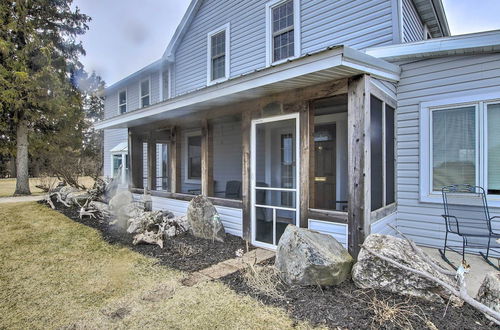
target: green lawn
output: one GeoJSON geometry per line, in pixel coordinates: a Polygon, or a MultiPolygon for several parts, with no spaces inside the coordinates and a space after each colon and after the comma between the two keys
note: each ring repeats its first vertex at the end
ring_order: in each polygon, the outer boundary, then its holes
{"type": "MultiPolygon", "coordinates": [[[[7,179],[0,179],[0,197],[8,197],[13,195],[15,190],[16,184],[16,178],[9,178],[7,179]]],[[[29,178],[30,186],[30,190],[33,195],[41,195],[45,193],[42,190],[36,187],[42,180],[54,182],[58,182],[57,178],[29,178]]],[[[88,188],[92,187],[94,182],[92,178],[88,177],[80,177],[80,182],[88,188]]]]}
{"type": "MultiPolygon", "coordinates": [[[[290,328],[294,323],[283,310],[267,307],[252,298],[238,295],[219,282],[202,283],[191,287],[182,286],[180,280],[188,274],[156,265],[154,260],[127,249],[104,242],[97,231],[74,222],[57,212],[36,203],[0,204],[0,329],[53,328],[186,328],[216,328],[235,329],[290,328]]],[[[306,323],[298,327],[308,327],[306,323]]]]}

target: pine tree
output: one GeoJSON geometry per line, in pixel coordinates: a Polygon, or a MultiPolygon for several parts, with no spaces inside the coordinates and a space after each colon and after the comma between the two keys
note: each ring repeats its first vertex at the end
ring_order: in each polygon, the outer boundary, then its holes
{"type": "MultiPolygon", "coordinates": [[[[77,58],[85,53],[81,43],[75,38],[86,32],[90,18],[76,9],[71,8],[73,0],[1,0],[0,6],[0,135],[5,142],[5,148],[10,148],[16,157],[16,169],[17,177],[15,194],[30,194],[28,175],[28,158],[29,135],[42,132],[46,128],[53,128],[63,118],[70,122],[81,115],[81,96],[71,83],[72,73],[82,68],[77,58]]],[[[68,126],[65,130],[75,130],[81,128],[68,126]]]]}

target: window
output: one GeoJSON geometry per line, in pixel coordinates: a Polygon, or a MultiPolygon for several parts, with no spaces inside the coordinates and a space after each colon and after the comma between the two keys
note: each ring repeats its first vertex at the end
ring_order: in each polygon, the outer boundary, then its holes
{"type": "Polygon", "coordinates": [[[276,0],[267,4],[267,38],[268,66],[272,63],[277,63],[299,55],[300,51],[300,33],[299,0],[276,1],[276,0]]]}
{"type": "Polygon", "coordinates": [[[169,190],[169,170],[168,143],[161,143],[157,142],[156,145],[156,170],[155,168],[156,174],[155,190],[165,191],[169,190]]]}
{"type": "Polygon", "coordinates": [[[207,62],[207,83],[209,84],[222,81],[228,79],[229,73],[229,24],[228,24],[212,32],[208,33],[207,42],[208,46],[207,55],[208,53],[207,62]]]}
{"type": "Polygon", "coordinates": [[[115,154],[113,155],[112,156],[112,169],[113,167],[112,176],[113,178],[117,178],[121,175],[122,165],[122,155],[120,154],[115,154]]]}
{"type": "Polygon", "coordinates": [[[463,184],[478,185],[483,187],[492,201],[492,205],[500,206],[500,130],[500,106],[499,95],[477,95],[453,99],[421,103],[421,127],[422,133],[420,139],[422,152],[420,156],[421,172],[420,178],[421,192],[421,200],[427,202],[441,202],[440,190],[444,186],[454,184],[463,184]]]}
{"type": "Polygon", "coordinates": [[[190,132],[186,134],[186,146],[185,159],[186,177],[187,181],[201,181],[201,136],[200,132],[190,132]]]}
{"type": "Polygon", "coordinates": [[[376,97],[372,95],[370,101],[370,123],[371,177],[371,210],[374,211],[395,202],[395,166],[394,149],[395,145],[394,141],[395,137],[394,122],[394,115],[395,109],[390,106],[376,97]]]}
{"type": "Polygon", "coordinates": [[[140,86],[141,103],[141,107],[145,107],[150,105],[150,82],[149,77],[148,79],[141,81],[140,86]]]}
{"type": "Polygon", "coordinates": [[[119,92],[119,111],[121,115],[127,111],[127,99],[126,90],[124,90],[119,92]]]}

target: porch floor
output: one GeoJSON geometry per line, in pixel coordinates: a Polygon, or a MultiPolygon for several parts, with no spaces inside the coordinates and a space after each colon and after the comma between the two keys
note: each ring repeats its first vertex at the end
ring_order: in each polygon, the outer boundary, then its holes
{"type": "MultiPolygon", "coordinates": [[[[488,265],[482,257],[478,255],[466,254],[466,259],[471,267],[469,273],[466,277],[467,292],[473,297],[476,297],[479,288],[483,281],[486,274],[495,270],[492,266],[488,265]]],[[[439,264],[448,269],[452,270],[452,267],[445,262],[441,257],[438,249],[426,247],[421,247],[425,252],[439,262],[439,264]]],[[[446,255],[450,260],[450,261],[456,265],[459,265],[461,262],[461,256],[456,253],[447,251],[446,255]]]]}

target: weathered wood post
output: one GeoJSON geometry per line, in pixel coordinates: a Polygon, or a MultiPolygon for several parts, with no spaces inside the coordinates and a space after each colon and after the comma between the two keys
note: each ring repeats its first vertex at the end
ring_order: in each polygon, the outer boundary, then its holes
{"type": "Polygon", "coordinates": [[[242,187],[242,205],[243,227],[243,238],[249,242],[251,239],[251,203],[250,166],[251,125],[251,120],[252,116],[251,112],[247,111],[242,113],[242,187]]]}
{"type": "Polygon", "coordinates": [[[314,177],[314,112],[310,107],[310,102],[301,102],[299,112],[300,134],[300,154],[297,156],[300,157],[300,185],[299,189],[300,193],[300,227],[304,228],[308,228],[308,215],[310,206],[310,202],[314,200],[314,180],[311,179],[314,177]]]}
{"type": "Polygon", "coordinates": [[[208,121],[209,120],[204,120],[202,124],[201,156],[201,189],[202,195],[207,196],[213,196],[214,187],[213,174],[213,135],[212,128],[208,121]]]}
{"type": "Polygon", "coordinates": [[[352,256],[356,258],[359,252],[361,245],[366,237],[370,232],[370,92],[369,88],[370,84],[370,76],[366,75],[353,77],[348,80],[348,185],[349,189],[348,194],[348,249],[352,256]]]}
{"type": "Polygon", "coordinates": [[[170,189],[172,193],[180,192],[181,186],[181,142],[180,131],[178,127],[172,127],[171,131],[170,142],[170,170],[171,174],[170,183],[170,189]]]}

